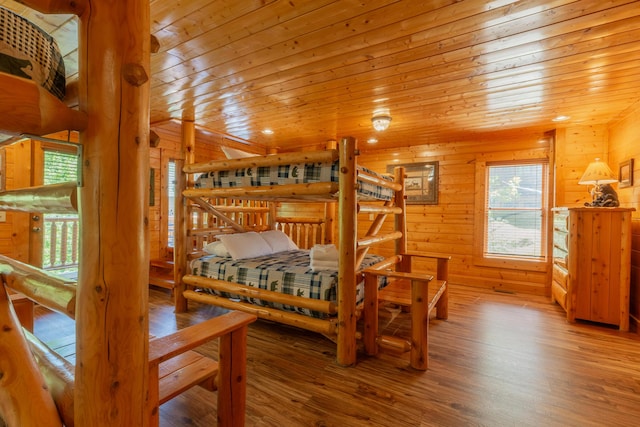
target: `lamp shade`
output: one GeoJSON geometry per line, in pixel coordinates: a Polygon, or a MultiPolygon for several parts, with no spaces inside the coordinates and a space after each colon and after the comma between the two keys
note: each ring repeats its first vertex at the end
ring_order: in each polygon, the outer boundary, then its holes
{"type": "Polygon", "coordinates": [[[607,164],[603,162],[597,157],[595,161],[590,163],[579,181],[579,184],[584,185],[597,185],[613,183],[619,181],[607,164]]]}

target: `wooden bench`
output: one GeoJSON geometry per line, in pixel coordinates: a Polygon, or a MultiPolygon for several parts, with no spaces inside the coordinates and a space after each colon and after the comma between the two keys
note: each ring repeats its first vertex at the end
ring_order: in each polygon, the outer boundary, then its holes
{"type": "Polygon", "coordinates": [[[436,308],[436,317],[440,319],[448,319],[448,262],[451,257],[430,253],[408,253],[392,257],[365,270],[365,299],[363,312],[364,322],[364,343],[367,354],[376,355],[381,347],[402,351],[410,351],[410,364],[414,369],[423,370],[428,369],[428,330],[429,320],[432,310],[436,308]],[[379,334],[378,317],[379,301],[387,301],[409,309],[411,313],[411,342],[379,334]],[[412,261],[416,258],[436,259],[436,276],[426,273],[412,273],[412,261]],[[382,290],[378,290],[378,279],[382,275],[392,282],[382,290]]]}
{"type": "Polygon", "coordinates": [[[247,326],[257,319],[255,315],[237,311],[232,311],[225,314],[188,327],[166,336],[152,339],[149,344],[149,408],[150,426],[159,426],[159,405],[176,396],[194,385],[198,385],[212,391],[217,389],[217,417],[219,426],[244,426],[246,382],[246,350],[247,326]],[[215,338],[219,338],[219,358],[217,362],[194,351],[195,348],[215,338]]]}

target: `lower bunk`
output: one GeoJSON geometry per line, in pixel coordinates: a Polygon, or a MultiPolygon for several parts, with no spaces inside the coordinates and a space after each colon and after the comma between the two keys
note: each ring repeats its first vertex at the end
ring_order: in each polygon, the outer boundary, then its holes
{"type": "Polygon", "coordinates": [[[316,332],[342,345],[351,345],[356,352],[357,341],[361,340],[367,354],[374,355],[384,348],[398,353],[410,352],[410,365],[417,370],[426,370],[428,366],[428,324],[431,313],[436,310],[438,319],[447,319],[448,289],[447,277],[449,257],[436,254],[413,254],[397,255],[390,258],[367,254],[356,274],[355,316],[363,319],[362,328],[352,336],[341,335],[338,323],[338,271],[328,269],[314,269],[311,250],[288,250],[281,253],[243,259],[234,259],[229,256],[209,255],[193,260],[190,265],[190,273],[183,277],[183,282],[190,287],[182,293],[189,300],[253,314],[260,318],[316,332]],[[407,339],[380,335],[378,325],[378,304],[380,300],[407,307],[411,314],[411,337],[407,339]],[[412,260],[430,258],[437,261],[436,273],[412,272],[412,260]]]}

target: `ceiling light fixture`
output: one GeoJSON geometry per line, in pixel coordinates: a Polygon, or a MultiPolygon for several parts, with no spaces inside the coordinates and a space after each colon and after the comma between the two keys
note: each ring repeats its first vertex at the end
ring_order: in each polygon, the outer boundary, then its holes
{"type": "Polygon", "coordinates": [[[374,144],[378,142],[378,139],[372,137],[367,140],[367,142],[370,144],[374,144]]]}
{"type": "Polygon", "coordinates": [[[265,135],[271,135],[275,132],[274,131],[268,128],[267,128],[263,130],[262,129],[262,133],[265,135]]]}
{"type": "Polygon", "coordinates": [[[374,128],[377,131],[382,131],[386,130],[389,126],[392,119],[391,116],[387,115],[374,115],[371,120],[374,128]]]}

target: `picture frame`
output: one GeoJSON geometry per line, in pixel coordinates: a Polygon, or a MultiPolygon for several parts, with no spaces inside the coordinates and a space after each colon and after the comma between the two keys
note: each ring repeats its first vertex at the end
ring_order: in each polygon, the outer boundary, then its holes
{"type": "Polygon", "coordinates": [[[628,160],[624,161],[619,164],[619,183],[618,187],[623,188],[633,186],[633,158],[628,160]]]}
{"type": "Polygon", "coordinates": [[[155,170],[154,168],[150,168],[149,190],[149,206],[155,206],[155,170]]]}
{"type": "Polygon", "coordinates": [[[405,184],[406,204],[413,204],[438,205],[438,199],[439,161],[427,162],[404,164],[391,164],[387,166],[387,173],[393,173],[395,167],[401,166],[405,168],[406,175],[405,184]]]}

